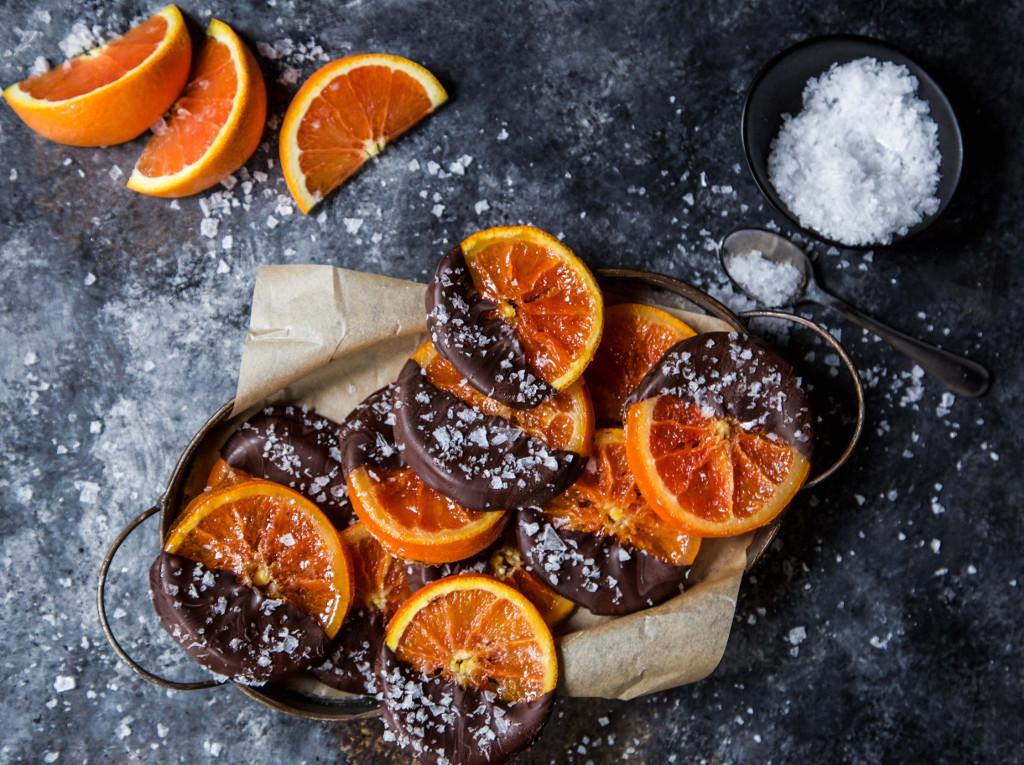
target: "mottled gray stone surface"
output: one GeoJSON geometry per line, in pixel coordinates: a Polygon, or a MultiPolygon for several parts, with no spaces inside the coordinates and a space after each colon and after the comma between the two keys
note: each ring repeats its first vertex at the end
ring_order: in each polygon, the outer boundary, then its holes
{"type": "MultiPolygon", "coordinates": [[[[61,147],[33,135],[6,106],[0,108],[0,543],[3,713],[2,762],[401,762],[380,743],[379,723],[317,724],[274,714],[226,689],[190,694],[162,692],[121,668],[100,634],[91,598],[102,550],[123,523],[158,497],[180,450],[210,412],[232,394],[256,265],[263,263],[329,263],[410,278],[424,277],[444,247],[477,227],[524,220],[559,234],[593,264],[649,268],[688,279],[721,295],[724,284],[708,242],[734,226],[772,221],[742,163],[738,124],[745,86],[762,62],[788,44],[818,32],[860,32],[888,39],[921,58],[952,95],[967,132],[967,172],[954,206],[929,235],[892,253],[818,255],[824,278],[840,293],[912,332],[980,358],[997,374],[992,393],[979,401],[945,401],[937,384],[913,378],[908,363],[846,325],[842,335],[866,375],[871,416],[862,446],[843,474],[796,504],[777,543],[745,584],[726,658],[707,681],[631,703],[560,700],[552,723],[523,762],[1007,762],[1022,759],[1021,464],[1020,218],[1023,171],[1020,134],[1022,6],[1018,2],[610,3],[264,2],[185,4],[198,26],[215,13],[261,46],[275,120],[247,170],[254,183],[172,203],[138,196],[122,187],[143,141],[102,150],[61,147]],[[276,165],[276,125],[295,83],[316,69],[320,48],[330,57],[371,49],[406,54],[434,69],[453,93],[451,104],[393,147],[307,219],[294,210],[276,165]]],[[[18,81],[38,55],[55,63],[76,19],[117,31],[155,5],[6,1],[0,31],[0,81],[18,81]]],[[[133,651],[180,677],[196,673],[155,626],[143,582],[155,528],[128,543],[114,574],[115,625],[133,651]]]]}

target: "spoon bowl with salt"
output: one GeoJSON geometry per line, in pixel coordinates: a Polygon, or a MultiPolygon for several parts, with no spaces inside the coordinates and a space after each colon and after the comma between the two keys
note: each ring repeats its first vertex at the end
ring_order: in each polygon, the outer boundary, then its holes
{"type": "Polygon", "coordinates": [[[894,329],[864,313],[824,289],[816,280],[812,262],[805,252],[790,240],[774,232],[758,229],[739,229],[725,236],[719,245],[719,256],[724,270],[736,287],[756,302],[771,308],[794,306],[801,303],[814,303],[831,308],[856,325],[873,333],[916,363],[957,395],[973,398],[983,395],[992,381],[989,372],[976,362],[919,340],[894,329]]]}

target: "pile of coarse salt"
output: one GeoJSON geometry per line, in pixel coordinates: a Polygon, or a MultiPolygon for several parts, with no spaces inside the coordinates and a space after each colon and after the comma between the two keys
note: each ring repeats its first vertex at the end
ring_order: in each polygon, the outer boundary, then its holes
{"type": "Polygon", "coordinates": [[[928,104],[916,96],[918,82],[905,66],[864,57],[842,65],[834,64],[827,72],[808,81],[803,93],[803,110],[795,117],[785,114],[783,126],[772,142],[768,165],[769,178],[783,201],[803,225],[847,245],[888,244],[895,234],[902,234],[938,209],[937,189],[941,159],[936,122],[929,115],[928,104]]]}
{"type": "Polygon", "coordinates": [[[759,250],[755,249],[738,254],[728,260],[728,273],[743,289],[765,305],[772,307],[788,305],[792,303],[802,285],[803,278],[799,269],[787,262],[777,262],[767,257],[759,250]]]}

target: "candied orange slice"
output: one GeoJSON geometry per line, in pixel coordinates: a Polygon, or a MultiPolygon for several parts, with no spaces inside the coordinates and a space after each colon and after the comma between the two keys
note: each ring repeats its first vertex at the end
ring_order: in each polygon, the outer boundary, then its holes
{"type": "Polygon", "coordinates": [[[280,133],[280,159],[287,184],[300,209],[306,213],[351,176],[367,161],[381,152],[385,146],[447,101],[447,93],[432,73],[418,64],[402,57],[385,54],[364,54],[347,57],[328,63],[307,79],[288,107],[280,133]]]}
{"type": "Polygon", "coordinates": [[[209,490],[237,484],[252,478],[249,474],[230,465],[222,458],[218,457],[209,474],[206,481],[206,489],[209,490]]]}
{"type": "Polygon", "coordinates": [[[667,394],[636,402],[628,409],[626,429],[626,450],[629,463],[643,496],[665,522],[685,531],[704,537],[735,536],[767,524],[782,511],[806,480],[810,467],[809,461],[785,441],[743,427],[729,419],[705,416],[699,406],[667,394]]]}
{"type": "Polygon", "coordinates": [[[545,514],[561,521],[559,528],[593,534],[614,536],[620,541],[676,566],[692,565],[700,546],[700,539],[665,522],[650,506],[638,488],[627,459],[625,438],[622,429],[600,429],[595,434],[595,450],[581,476],[567,491],[547,503],[543,509],[545,514]]]}
{"type": "Polygon", "coordinates": [[[181,91],[187,79],[191,60],[191,41],[184,19],[176,6],[169,5],[124,35],[102,46],[70,59],[48,71],[31,77],[6,89],[3,96],[22,120],[34,131],[55,142],[79,146],[103,146],[123,143],[141,134],[165,112],[181,91]]]}
{"type": "Polygon", "coordinates": [[[300,494],[273,482],[252,479],[200,494],[185,509],[167,536],[164,550],[200,563],[211,569],[233,571],[242,583],[260,589],[270,598],[284,600],[317,619],[329,638],[338,632],[353,597],[353,583],[347,556],[337,533],[324,514],[311,502],[300,494]]]}
{"type": "Polygon", "coordinates": [[[550,234],[531,226],[490,228],[473,234],[461,243],[462,252],[476,288],[480,295],[494,303],[497,312],[514,330],[533,370],[546,382],[558,391],[564,389],[580,378],[593,357],[601,337],[603,322],[603,298],[597,283],[589,269],[571,250],[550,234]]]}
{"type": "Polygon", "coordinates": [[[362,523],[357,523],[342,532],[341,539],[349,553],[354,578],[355,598],[366,610],[379,612],[389,619],[401,603],[409,597],[411,591],[404,562],[389,553],[362,523]]]}
{"type": "Polygon", "coordinates": [[[575,608],[575,604],[557,593],[538,577],[525,569],[523,556],[514,544],[508,542],[491,552],[488,561],[488,571],[499,580],[511,585],[525,595],[530,602],[537,608],[547,625],[552,628],[569,616],[575,608]]]}
{"type": "Polygon", "coordinates": [[[504,701],[512,702],[535,699],[555,689],[557,678],[557,661],[551,632],[538,611],[521,592],[491,577],[474,574],[462,574],[438,580],[422,588],[401,606],[388,625],[385,642],[398,658],[424,674],[439,673],[465,687],[475,687],[494,692],[504,701]]]}
{"type": "Polygon", "coordinates": [[[624,401],[629,394],[669,348],[679,341],[697,334],[687,324],[666,311],[645,304],[623,303],[606,308],[604,331],[596,353],[585,374],[598,422],[616,424],[622,422],[624,401]]]}
{"type": "Polygon", "coordinates": [[[130,189],[145,194],[162,197],[179,197],[197,193],[215,185],[242,166],[257,148],[266,122],[266,89],[259,66],[249,49],[228,25],[214,18],[210,23],[188,86],[172,107],[165,122],[159,123],[139,159],[127,184],[130,189]]]}
{"type": "Polygon", "coordinates": [[[364,465],[352,471],[347,480],[352,505],[359,519],[386,549],[395,556],[418,562],[434,564],[453,562],[472,556],[486,548],[498,538],[507,520],[507,512],[475,511],[466,509],[425,484],[409,467],[368,467],[364,465]]]}
{"type": "Polygon", "coordinates": [[[455,396],[486,414],[497,416],[509,421],[523,430],[545,442],[550,447],[585,455],[590,454],[594,425],[594,413],[587,387],[582,381],[578,381],[531,409],[518,409],[509,407],[480,393],[462,377],[451,363],[438,354],[432,343],[428,339],[412,356],[426,373],[428,381],[434,386],[455,396]]]}

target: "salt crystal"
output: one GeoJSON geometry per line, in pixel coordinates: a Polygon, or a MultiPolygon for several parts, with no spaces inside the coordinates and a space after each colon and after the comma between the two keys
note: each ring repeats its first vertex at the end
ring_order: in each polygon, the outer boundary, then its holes
{"type": "Polygon", "coordinates": [[[200,233],[207,238],[215,238],[218,232],[219,222],[216,218],[206,217],[202,219],[200,226],[200,233]]]}
{"type": "Polygon", "coordinates": [[[799,269],[787,262],[778,262],[767,257],[761,251],[754,249],[747,252],[738,254],[728,260],[728,273],[745,290],[767,306],[775,307],[790,304],[796,296],[804,280],[799,269]]]}
{"type": "Polygon", "coordinates": [[[787,641],[792,645],[796,646],[801,644],[807,637],[807,632],[805,626],[799,626],[790,630],[787,635],[787,641]]]}
{"type": "Polygon", "coordinates": [[[53,683],[53,687],[56,692],[61,693],[76,689],[77,681],[73,676],[58,675],[53,683]]]}
{"type": "Polygon", "coordinates": [[[362,218],[343,218],[343,224],[348,234],[355,235],[358,233],[364,222],[362,218]]]}
{"type": "Polygon", "coordinates": [[[476,214],[479,215],[489,210],[490,208],[489,202],[486,200],[480,200],[475,203],[474,208],[476,214]]]}
{"type": "Polygon", "coordinates": [[[825,73],[808,81],[803,92],[803,110],[795,117],[785,114],[783,126],[772,143],[768,164],[769,178],[782,199],[803,225],[847,245],[890,243],[894,234],[902,234],[938,209],[937,190],[941,157],[938,146],[938,129],[926,102],[916,96],[918,81],[905,66],[864,57],[845,64],[835,64],[825,73]]]}

